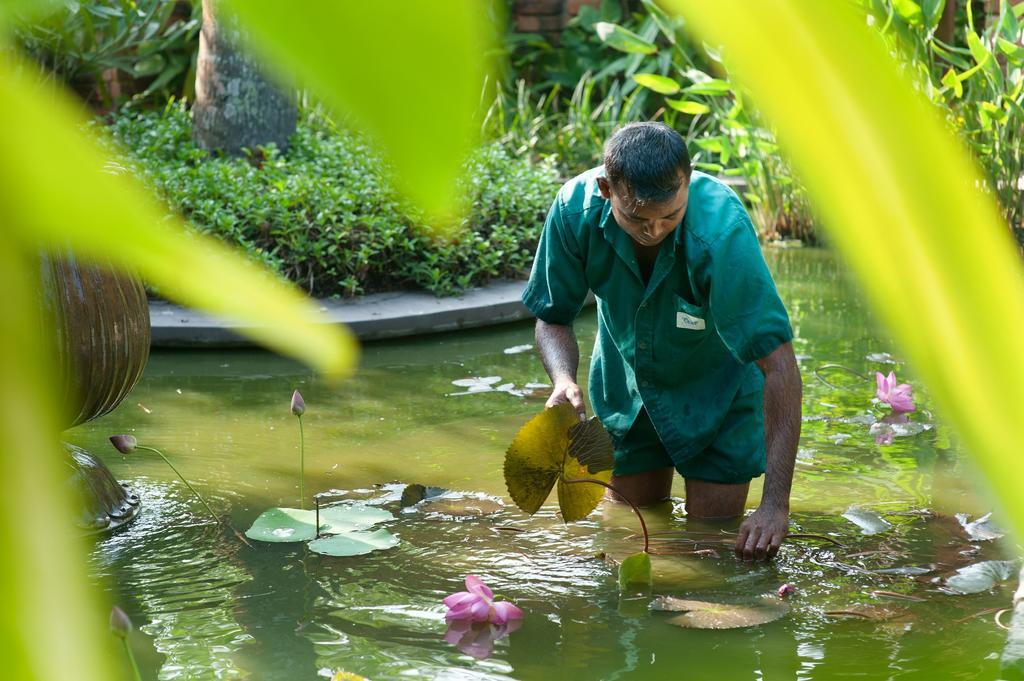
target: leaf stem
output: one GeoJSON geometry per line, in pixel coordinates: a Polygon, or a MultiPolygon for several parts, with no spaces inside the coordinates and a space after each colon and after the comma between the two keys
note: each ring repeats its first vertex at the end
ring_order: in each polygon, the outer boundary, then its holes
{"type": "Polygon", "coordinates": [[[644,543],[643,553],[649,553],[649,534],[643,517],[638,507],[627,497],[609,483],[593,478],[566,479],[563,474],[561,477],[562,482],[569,484],[586,483],[591,483],[600,485],[612,491],[621,499],[627,502],[638,519],[643,533],[644,543]]]}
{"type": "Polygon", "coordinates": [[[199,499],[215,522],[226,526],[246,545],[252,547],[251,543],[229,523],[220,519],[204,498],[180,472],[160,450],[152,447],[141,445],[136,445],[137,449],[150,451],[155,453],[160,456],[163,460],[176,474],[195,496],[199,499]]]}
{"type": "Polygon", "coordinates": [[[865,381],[871,381],[869,377],[851,368],[844,365],[831,363],[833,364],[825,364],[820,366],[813,371],[817,379],[830,388],[856,392],[856,391],[850,388],[832,383],[822,376],[823,370],[838,369],[844,371],[865,381]]]}
{"type": "Polygon", "coordinates": [[[298,415],[299,428],[300,434],[300,476],[299,480],[300,498],[300,509],[304,509],[304,433],[302,421],[302,416],[298,415]]]}
{"type": "Polygon", "coordinates": [[[133,653],[126,637],[122,637],[122,642],[124,646],[126,654],[130,662],[133,672],[135,681],[141,681],[141,675],[133,653]]]}

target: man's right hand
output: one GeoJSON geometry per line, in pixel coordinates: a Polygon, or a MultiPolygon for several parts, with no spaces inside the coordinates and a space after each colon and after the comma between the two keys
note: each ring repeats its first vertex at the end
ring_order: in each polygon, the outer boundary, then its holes
{"type": "Polygon", "coordinates": [[[544,406],[548,408],[564,403],[569,403],[574,407],[579,417],[580,421],[586,421],[586,408],[584,404],[582,391],[576,383],[571,381],[566,380],[556,382],[551,395],[544,406]]]}

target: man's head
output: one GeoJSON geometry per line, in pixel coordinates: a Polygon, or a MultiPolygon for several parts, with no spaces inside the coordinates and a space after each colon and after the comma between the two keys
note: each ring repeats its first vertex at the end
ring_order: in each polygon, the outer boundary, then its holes
{"type": "Polygon", "coordinates": [[[685,214],[691,168],[689,155],[684,141],[676,131],[661,123],[644,122],[630,124],[620,129],[607,141],[604,151],[605,177],[597,179],[603,198],[610,200],[614,219],[638,244],[650,246],[657,245],[675,230],[685,214]]]}

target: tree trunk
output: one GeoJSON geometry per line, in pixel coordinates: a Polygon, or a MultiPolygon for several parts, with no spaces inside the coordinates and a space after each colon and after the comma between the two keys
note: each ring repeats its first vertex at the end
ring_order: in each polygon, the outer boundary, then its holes
{"type": "Polygon", "coordinates": [[[203,0],[203,21],[196,70],[196,100],[192,108],[193,138],[204,149],[217,149],[229,155],[240,155],[244,150],[272,143],[283,151],[287,146],[289,137],[296,130],[297,110],[294,98],[268,81],[256,64],[243,53],[241,29],[233,19],[221,16],[215,9],[215,0],[203,0]]]}

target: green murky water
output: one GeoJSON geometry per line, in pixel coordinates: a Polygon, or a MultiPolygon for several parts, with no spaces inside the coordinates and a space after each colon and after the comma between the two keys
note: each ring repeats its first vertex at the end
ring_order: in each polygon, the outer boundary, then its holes
{"type": "MultiPolygon", "coordinates": [[[[798,588],[786,618],[759,627],[726,631],[684,630],[668,623],[669,614],[648,611],[645,601],[619,601],[614,572],[594,554],[622,555],[638,548],[633,517],[617,508],[603,508],[586,521],[565,527],[550,504],[530,519],[510,505],[491,517],[463,519],[397,511],[396,488],[374,486],[399,480],[505,497],[501,469],[504,450],[517,429],[544,401],[499,391],[464,395],[452,380],[493,375],[516,387],[547,380],[535,354],[504,351],[533,341],[530,323],[366,346],[359,376],[340,386],[328,386],[294,363],[259,352],[156,353],[140,385],[117,412],[72,433],[70,440],[103,454],[115,473],[140,489],[145,510],[129,528],[95,542],[92,571],[142,630],[133,641],[147,679],[316,679],[340,668],[375,679],[418,677],[437,679],[680,679],[995,678],[1005,635],[990,615],[969,616],[1008,604],[1013,580],[973,596],[944,593],[943,580],[956,569],[978,561],[1012,557],[1012,547],[967,540],[952,514],[989,511],[972,468],[928,414],[929,398],[918,386],[919,421],[930,428],[879,447],[869,429],[873,384],[833,370],[823,377],[852,391],[830,387],[815,377],[815,368],[835,362],[863,373],[894,367],[903,379],[907,368],[867,357],[896,350],[878,331],[834,256],[822,250],[788,250],[768,253],[794,322],[805,387],[805,418],[792,499],[794,531],[830,536],[843,547],[812,540],[789,541],[772,565],[739,563],[726,548],[699,555],[655,556],[655,593],[741,604],[790,581],[798,588]],[[252,550],[204,518],[201,507],[160,462],[143,454],[124,459],[106,444],[106,435],[133,430],[143,442],[163,448],[215,506],[243,530],[266,506],[296,505],[297,427],[287,405],[296,386],[306,398],[307,490],[345,489],[397,512],[387,527],[402,539],[398,547],[362,557],[330,558],[309,553],[303,544],[258,545],[252,550]],[[445,642],[442,597],[460,589],[466,573],[476,574],[527,612],[522,628],[495,643],[492,656],[480,661],[445,642]],[[854,505],[876,512],[893,525],[881,534],[865,535],[841,514],[854,505]],[[913,576],[876,571],[909,566],[924,567],[928,572],[913,576]],[[910,594],[922,600],[899,600],[878,591],[910,594]]],[[[713,527],[685,519],[680,480],[673,503],[646,513],[653,531],[689,534],[732,531],[736,524],[713,527]]],[[[592,311],[578,323],[585,364],[596,326],[592,311]]],[[[761,488],[755,483],[748,506],[756,504],[761,488]]]]}

